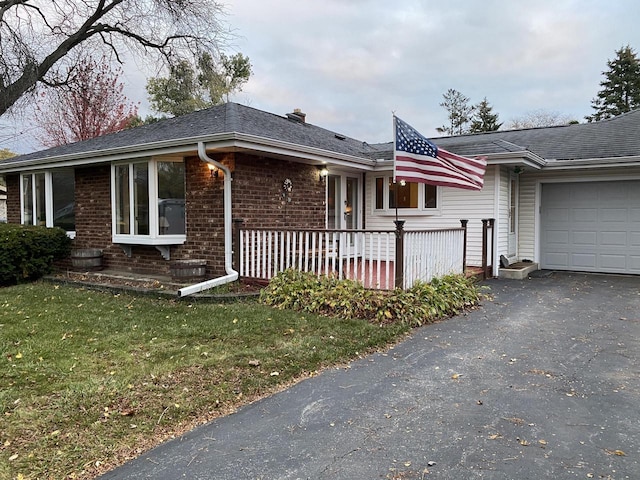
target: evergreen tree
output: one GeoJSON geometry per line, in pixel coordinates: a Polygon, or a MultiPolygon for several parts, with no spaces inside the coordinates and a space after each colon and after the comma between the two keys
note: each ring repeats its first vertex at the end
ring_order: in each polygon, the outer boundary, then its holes
{"type": "Polygon", "coordinates": [[[585,117],[589,122],[610,118],[640,107],[640,63],[634,50],[628,45],[616,51],[616,58],[607,62],[608,70],[602,73],[606,78],[600,82],[601,89],[598,93],[596,98],[592,100],[592,108],[596,111],[593,115],[585,117]]]}
{"type": "Polygon", "coordinates": [[[492,107],[485,97],[479,104],[474,107],[475,111],[471,121],[470,133],[489,132],[499,130],[503,123],[498,123],[498,114],[492,114],[492,107]]]}
{"type": "Polygon", "coordinates": [[[468,133],[468,125],[475,107],[468,104],[470,99],[455,89],[449,89],[443,96],[444,100],[440,105],[446,109],[448,113],[449,124],[438,128],[437,131],[451,135],[459,135],[468,133]]]}

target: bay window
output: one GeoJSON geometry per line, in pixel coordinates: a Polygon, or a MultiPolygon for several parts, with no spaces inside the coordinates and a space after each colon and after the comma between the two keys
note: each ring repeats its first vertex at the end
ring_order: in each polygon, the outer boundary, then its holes
{"type": "Polygon", "coordinates": [[[380,212],[393,211],[397,208],[403,210],[407,213],[411,212],[434,213],[437,211],[439,202],[438,198],[439,194],[437,186],[413,182],[394,182],[392,176],[375,177],[375,210],[380,212]]]}
{"type": "Polygon", "coordinates": [[[50,227],[59,227],[69,232],[75,232],[75,177],[72,169],[62,169],[36,173],[22,174],[20,183],[21,193],[21,223],[27,225],[40,225],[50,227]]]}
{"type": "Polygon", "coordinates": [[[152,158],[128,163],[114,164],[112,168],[112,178],[113,232],[114,242],[118,243],[164,245],[184,243],[186,230],[185,213],[185,176],[184,163],[181,158],[168,158],[156,159],[152,158]]]}

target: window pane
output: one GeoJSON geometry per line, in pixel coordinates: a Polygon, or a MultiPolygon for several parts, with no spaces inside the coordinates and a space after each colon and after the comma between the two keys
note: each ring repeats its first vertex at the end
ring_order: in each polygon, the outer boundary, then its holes
{"type": "Polygon", "coordinates": [[[75,231],[75,179],[73,170],[52,171],[53,207],[53,226],[62,228],[67,231],[75,231]]]}
{"type": "Polygon", "coordinates": [[[402,182],[394,184],[391,178],[389,180],[389,208],[418,208],[418,184],[414,182],[402,182]]]}
{"type": "Polygon", "coordinates": [[[328,175],[327,197],[328,203],[327,210],[328,216],[327,229],[340,229],[341,227],[340,215],[341,193],[341,176],[337,175],[328,175]]]}
{"type": "Polygon", "coordinates": [[[135,229],[134,234],[139,235],[149,235],[149,195],[148,172],[148,163],[138,163],[133,165],[134,173],[134,207],[135,229]]]}
{"type": "Polygon", "coordinates": [[[36,211],[37,225],[46,226],[46,213],[45,190],[45,176],[44,172],[39,174],[35,174],[36,202],[35,209],[36,211]]]}
{"type": "Polygon", "coordinates": [[[23,224],[27,225],[31,225],[34,223],[33,218],[33,200],[32,179],[32,175],[26,175],[22,177],[23,187],[23,196],[22,200],[23,214],[23,224]]]}
{"type": "Polygon", "coordinates": [[[436,198],[437,187],[433,185],[424,184],[425,192],[425,203],[424,207],[427,209],[433,208],[437,208],[437,196],[436,198]]]}
{"type": "Polygon", "coordinates": [[[384,178],[376,178],[375,189],[375,209],[384,209],[384,178]]]}
{"type": "Polygon", "coordinates": [[[129,177],[129,165],[119,165],[115,167],[115,197],[116,225],[116,234],[130,234],[130,226],[129,177]]]}
{"type": "Polygon", "coordinates": [[[180,162],[157,162],[158,188],[158,222],[159,234],[163,235],[180,234],[184,234],[186,230],[185,225],[185,178],[184,163],[180,162]]]}

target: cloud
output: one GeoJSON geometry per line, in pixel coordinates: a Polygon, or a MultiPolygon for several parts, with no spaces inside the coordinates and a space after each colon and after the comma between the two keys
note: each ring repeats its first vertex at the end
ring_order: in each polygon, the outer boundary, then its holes
{"type": "MultiPolygon", "coordinates": [[[[235,100],[279,115],[301,107],[310,122],[371,143],[392,139],[391,113],[395,112],[428,136],[437,136],[436,128],[446,122],[446,112],[440,105],[443,93],[450,88],[456,88],[476,103],[486,97],[503,122],[541,108],[581,119],[591,112],[590,102],[597,92],[607,62],[623,44],[640,49],[640,30],[636,25],[640,12],[640,3],[635,0],[538,0],[531,2],[500,0],[404,0],[400,3],[381,0],[325,0],[318,2],[298,0],[227,0],[228,22],[238,35],[230,48],[249,56],[255,74],[235,100]]],[[[148,107],[144,88],[147,76],[158,75],[146,65],[127,62],[127,96],[141,102],[141,111],[148,107]]]]}

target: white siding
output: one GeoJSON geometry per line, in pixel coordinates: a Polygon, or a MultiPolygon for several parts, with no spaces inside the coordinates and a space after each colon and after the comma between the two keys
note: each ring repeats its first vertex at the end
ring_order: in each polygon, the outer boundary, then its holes
{"type": "Polygon", "coordinates": [[[536,184],[535,177],[528,175],[521,175],[519,181],[519,207],[518,230],[518,252],[520,260],[534,260],[535,256],[534,246],[535,242],[535,206],[536,184]]]}
{"type": "MultiPolygon", "coordinates": [[[[446,187],[440,187],[439,206],[438,212],[430,215],[408,215],[400,214],[399,219],[406,221],[405,226],[406,230],[449,228],[461,227],[460,219],[468,219],[467,265],[481,266],[482,242],[482,219],[494,218],[495,206],[495,179],[500,167],[494,166],[489,166],[486,173],[484,187],[480,192],[446,187]]],[[[395,212],[389,212],[383,214],[375,211],[375,173],[367,174],[366,189],[366,223],[365,228],[371,230],[394,230],[395,212]]]]}
{"type": "Polygon", "coordinates": [[[589,170],[577,169],[559,172],[539,172],[525,173],[520,176],[519,235],[519,255],[521,259],[531,259],[539,263],[539,250],[537,238],[540,234],[537,230],[538,213],[536,209],[538,202],[536,196],[540,194],[540,184],[547,182],[573,182],[640,179],[640,168],[634,167],[608,169],[594,168],[589,170]]]}
{"type": "Polygon", "coordinates": [[[500,167],[498,171],[499,173],[499,192],[497,206],[496,224],[495,227],[497,236],[496,239],[496,246],[497,254],[494,258],[494,267],[498,264],[497,258],[501,255],[506,255],[508,251],[509,217],[509,191],[510,173],[507,167],[500,167]]]}

